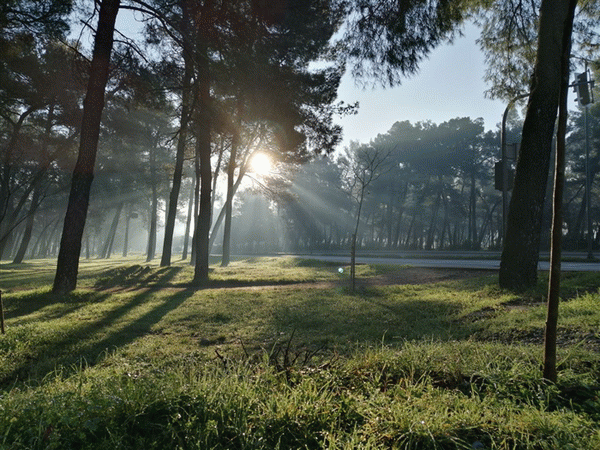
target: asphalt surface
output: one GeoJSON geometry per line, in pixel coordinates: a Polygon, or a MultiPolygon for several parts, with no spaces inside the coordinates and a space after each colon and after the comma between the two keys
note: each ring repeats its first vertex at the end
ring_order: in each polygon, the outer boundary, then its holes
{"type": "MultiPolygon", "coordinates": [[[[461,259],[460,255],[456,258],[444,258],[440,257],[432,258],[407,257],[397,258],[393,257],[365,256],[356,256],[356,263],[363,264],[406,265],[416,267],[439,268],[470,269],[499,270],[500,264],[500,259],[479,259],[473,258],[470,254],[468,259],[461,259]]],[[[596,261],[579,261],[575,262],[569,261],[563,261],[561,264],[561,271],[600,271],[600,262],[596,261]]],[[[313,259],[346,265],[350,264],[350,255],[319,255],[311,254],[309,255],[294,255],[313,259]]],[[[538,265],[539,270],[545,271],[549,270],[549,261],[540,261],[538,265]]]]}

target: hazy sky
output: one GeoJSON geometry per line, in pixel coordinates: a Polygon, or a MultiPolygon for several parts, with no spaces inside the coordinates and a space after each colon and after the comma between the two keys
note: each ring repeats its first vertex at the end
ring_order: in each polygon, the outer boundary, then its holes
{"type": "Polygon", "coordinates": [[[474,26],[468,26],[464,31],[465,36],[456,39],[452,45],[448,44],[438,48],[431,53],[429,58],[421,63],[417,74],[403,81],[401,85],[392,89],[357,87],[349,74],[345,75],[339,90],[339,99],[349,103],[360,101],[359,114],[338,120],[344,129],[344,147],[352,140],[367,143],[378,134],[387,132],[396,121],[408,120],[413,123],[426,120],[439,123],[458,117],[484,118],[486,129],[494,129],[501,120],[506,103],[502,101],[493,101],[483,97],[487,87],[483,80],[484,72],[484,58],[475,41],[479,36],[479,30],[474,26]]]}

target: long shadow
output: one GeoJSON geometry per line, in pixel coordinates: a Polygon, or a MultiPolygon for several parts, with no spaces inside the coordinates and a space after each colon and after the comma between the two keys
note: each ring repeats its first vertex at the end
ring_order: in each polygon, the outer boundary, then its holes
{"type": "Polygon", "coordinates": [[[266,329],[260,339],[266,342],[278,335],[280,340],[294,333],[294,345],[320,347],[324,345],[337,351],[352,350],[357,344],[364,345],[399,344],[407,340],[432,339],[442,341],[465,339],[471,333],[470,324],[457,323],[456,318],[463,307],[457,303],[441,301],[415,299],[405,299],[395,303],[371,288],[359,295],[354,295],[353,301],[333,303],[333,299],[326,296],[322,298],[315,297],[305,299],[301,304],[297,304],[292,307],[280,302],[274,309],[269,329],[266,329]],[[329,306],[323,302],[332,302],[329,306]]]}
{"type": "MultiPolygon", "coordinates": [[[[187,289],[176,293],[168,298],[148,312],[128,324],[116,332],[108,335],[103,339],[86,348],[82,349],[82,352],[95,358],[105,351],[127,346],[138,338],[143,336],[152,331],[152,327],[170,312],[176,309],[184,303],[187,299],[193,295],[196,291],[191,289],[187,289]]],[[[153,289],[138,296],[145,299],[149,295],[158,291],[153,289]]]]}
{"type": "Polygon", "coordinates": [[[19,297],[4,296],[5,319],[19,319],[16,323],[24,324],[38,320],[34,317],[28,318],[28,317],[45,308],[53,307],[54,311],[50,313],[45,313],[44,318],[51,319],[70,314],[82,308],[91,303],[101,302],[109,296],[109,293],[101,292],[78,292],[66,294],[56,294],[49,291],[42,293],[36,292],[18,296],[19,297]]]}
{"type": "MultiPolygon", "coordinates": [[[[136,308],[144,304],[155,293],[162,288],[144,288],[129,301],[107,312],[101,317],[84,325],[75,325],[67,333],[61,334],[61,338],[36,347],[28,357],[0,379],[0,386],[6,386],[19,381],[28,380],[32,381],[41,379],[49,372],[60,366],[64,367],[78,363],[82,357],[86,359],[87,364],[93,364],[97,357],[108,348],[113,348],[126,345],[149,331],[151,327],[169,312],[177,308],[196,291],[188,289],[179,292],[167,299],[162,303],[120,330],[107,336],[96,343],[80,346],[77,354],[73,354],[70,350],[72,346],[86,340],[91,341],[95,333],[102,331],[136,308]]],[[[170,281],[178,272],[181,268],[166,268],[160,271],[160,277],[155,277],[156,282],[161,284],[170,281]]],[[[110,293],[104,293],[98,298],[105,298],[110,293]]],[[[82,307],[89,303],[85,303],[77,306],[82,307]]]]}
{"type": "Polygon", "coordinates": [[[173,279],[184,267],[162,267],[157,270],[153,270],[148,266],[133,265],[133,266],[118,267],[106,270],[99,275],[94,287],[97,289],[103,289],[124,290],[133,286],[168,286],[173,279]]]}
{"type": "Polygon", "coordinates": [[[55,271],[54,267],[50,266],[46,266],[42,267],[38,264],[32,264],[28,262],[25,262],[20,264],[6,263],[0,264],[0,286],[4,289],[19,289],[23,284],[24,278],[24,274],[26,274],[26,283],[31,286],[36,285],[38,286],[51,284],[52,282],[55,271]]]}

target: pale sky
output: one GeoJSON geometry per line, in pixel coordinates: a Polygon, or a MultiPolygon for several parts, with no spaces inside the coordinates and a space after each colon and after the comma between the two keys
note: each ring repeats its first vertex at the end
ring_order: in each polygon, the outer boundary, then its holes
{"type": "Polygon", "coordinates": [[[497,100],[493,101],[484,97],[484,93],[488,87],[483,80],[484,72],[484,58],[475,41],[479,36],[479,30],[474,26],[467,26],[464,31],[464,37],[457,38],[453,44],[447,44],[434,50],[427,60],[423,61],[417,74],[403,80],[401,85],[391,89],[357,87],[351,76],[346,74],[338,91],[339,99],[351,104],[359,100],[360,107],[357,115],[346,117],[337,121],[344,129],[344,137],[342,147],[348,145],[350,141],[368,142],[379,134],[386,133],[396,121],[408,120],[412,123],[428,120],[438,124],[457,117],[483,118],[486,130],[493,129],[501,122],[503,111],[506,106],[505,102],[497,100]]]}

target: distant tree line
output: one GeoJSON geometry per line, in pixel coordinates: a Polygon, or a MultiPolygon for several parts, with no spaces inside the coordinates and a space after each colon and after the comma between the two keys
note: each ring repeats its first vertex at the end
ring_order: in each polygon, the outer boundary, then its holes
{"type": "MultiPolygon", "coordinates": [[[[235,212],[236,224],[232,239],[233,248],[239,253],[253,253],[283,251],[304,251],[349,250],[353,229],[353,218],[357,207],[350,196],[348,186],[352,179],[347,169],[360,151],[367,149],[387,155],[382,175],[369,186],[358,234],[358,248],[378,250],[458,250],[501,249],[502,219],[501,191],[495,189],[494,166],[499,158],[499,130],[485,131],[480,119],[457,118],[441,124],[398,122],[386,133],[375,138],[368,144],[353,143],[339,158],[317,158],[280,177],[263,180],[268,186],[257,185],[240,195],[235,212]]],[[[584,142],[582,113],[573,115],[570,126],[567,188],[565,198],[565,237],[564,248],[574,250],[586,249],[584,142]]],[[[593,151],[591,161],[591,177],[598,172],[597,150],[600,143],[600,109],[595,105],[590,111],[590,140],[593,151]]],[[[594,247],[600,249],[600,205],[593,203],[591,222],[594,247]]],[[[544,207],[543,248],[549,249],[550,194],[544,207]]],[[[521,130],[519,120],[509,120],[507,142],[518,142],[521,130]]],[[[593,184],[592,195],[597,197],[600,193],[597,183],[593,184]]]]}

